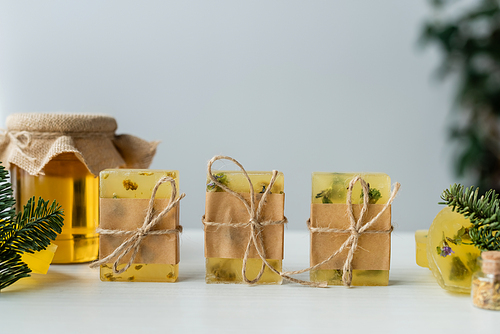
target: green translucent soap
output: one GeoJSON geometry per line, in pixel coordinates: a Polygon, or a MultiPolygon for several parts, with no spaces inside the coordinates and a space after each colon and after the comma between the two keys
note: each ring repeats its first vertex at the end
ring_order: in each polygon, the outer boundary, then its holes
{"type": "MultiPolygon", "coordinates": [[[[206,283],[243,283],[242,270],[243,262],[243,258],[222,258],[208,257],[206,260],[206,283]]],[[[249,183],[242,171],[219,171],[214,174],[219,181],[234,191],[240,193],[249,193],[249,183]]],[[[272,176],[272,172],[260,172],[247,172],[252,182],[255,193],[263,192],[268,186],[272,176]]],[[[247,262],[247,278],[251,280],[255,278],[261,269],[262,263],[262,259],[249,258],[247,262]]],[[[266,267],[263,275],[257,284],[281,284],[282,278],[266,267]]],[[[270,193],[280,194],[284,192],[284,178],[282,173],[279,173],[270,193]]],[[[276,269],[281,271],[282,267],[282,259],[265,259],[276,269]]],[[[225,191],[218,187],[209,179],[207,179],[207,192],[225,191]]]]}
{"type": "MultiPolygon", "coordinates": [[[[390,196],[391,188],[391,179],[387,174],[381,173],[340,173],[314,172],[312,175],[312,204],[346,204],[347,190],[351,181],[354,177],[359,175],[368,183],[370,190],[370,204],[386,204],[390,196]]],[[[357,286],[381,286],[388,285],[389,279],[389,270],[359,270],[353,269],[352,285],[357,286]]],[[[342,279],[343,271],[340,269],[313,269],[310,273],[310,277],[311,281],[320,282],[326,282],[330,285],[342,285],[342,279]]],[[[361,183],[357,182],[353,187],[352,196],[352,204],[362,204],[363,200],[361,183]]]]}
{"type": "Polygon", "coordinates": [[[472,273],[478,269],[477,262],[480,252],[475,246],[466,244],[470,242],[467,231],[471,224],[470,220],[458,213],[452,211],[451,207],[446,207],[438,213],[429,229],[427,239],[427,255],[429,267],[441,287],[449,291],[463,293],[470,293],[472,273]]]}

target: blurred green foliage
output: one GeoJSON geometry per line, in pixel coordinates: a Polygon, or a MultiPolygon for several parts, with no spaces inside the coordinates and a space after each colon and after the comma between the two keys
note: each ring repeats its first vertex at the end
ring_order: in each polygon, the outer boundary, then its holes
{"type": "Polygon", "coordinates": [[[436,14],[425,23],[421,38],[422,42],[439,46],[443,57],[438,73],[443,78],[450,76],[457,79],[456,98],[453,113],[459,117],[450,127],[451,139],[458,145],[454,165],[457,176],[466,176],[484,191],[488,189],[500,190],[500,131],[499,127],[500,105],[500,1],[486,0],[469,1],[464,5],[463,1],[434,0],[431,2],[436,14]]]}

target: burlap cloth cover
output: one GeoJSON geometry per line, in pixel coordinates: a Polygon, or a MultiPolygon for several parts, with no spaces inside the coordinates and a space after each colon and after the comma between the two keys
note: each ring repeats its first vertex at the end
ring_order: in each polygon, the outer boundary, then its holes
{"type": "Polygon", "coordinates": [[[123,167],[132,168],[148,168],[156,152],[158,141],[148,142],[132,135],[115,135],[117,124],[114,118],[106,115],[84,114],[58,114],[25,113],[9,115],[6,121],[7,131],[0,136],[0,160],[7,169],[12,164],[16,165],[34,176],[43,174],[43,169],[49,161],[59,154],[72,152],[88,169],[96,177],[102,169],[123,167]]]}

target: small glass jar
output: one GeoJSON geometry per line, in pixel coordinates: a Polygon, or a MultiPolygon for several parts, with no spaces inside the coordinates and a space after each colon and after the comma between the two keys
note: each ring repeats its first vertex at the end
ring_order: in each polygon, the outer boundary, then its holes
{"type": "Polygon", "coordinates": [[[40,197],[46,200],[56,200],[64,211],[64,225],[61,233],[54,242],[58,247],[52,263],[77,263],[93,261],[98,257],[98,235],[95,231],[98,223],[98,178],[91,174],[83,163],[72,153],[63,153],[53,158],[44,168],[44,175],[34,176],[14,164],[10,170],[18,212],[31,197],[35,196],[36,200],[40,197]]]}
{"type": "Polygon", "coordinates": [[[472,286],[471,293],[473,305],[479,308],[491,310],[500,310],[500,251],[487,251],[482,253],[480,258],[478,260],[480,269],[472,275],[472,286]]]}

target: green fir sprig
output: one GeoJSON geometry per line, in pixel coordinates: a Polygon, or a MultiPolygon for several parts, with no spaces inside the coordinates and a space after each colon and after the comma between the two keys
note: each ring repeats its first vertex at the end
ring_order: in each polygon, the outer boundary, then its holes
{"type": "MultiPolygon", "coordinates": [[[[369,204],[376,204],[377,201],[382,197],[381,193],[378,189],[374,188],[369,188],[369,192],[368,191],[369,199],[369,204]]],[[[364,197],[364,193],[363,188],[361,191],[360,198],[363,199],[364,197]]],[[[369,183],[368,186],[369,187],[369,183]]]]}
{"type": "Polygon", "coordinates": [[[333,203],[331,199],[331,198],[333,194],[333,190],[332,188],[328,188],[326,189],[321,191],[320,193],[316,194],[315,198],[322,198],[322,203],[325,204],[329,204],[333,203]]]}
{"type": "MultiPolygon", "coordinates": [[[[315,198],[321,198],[323,204],[329,204],[333,203],[332,198],[335,194],[334,186],[332,184],[332,187],[322,190],[320,193],[316,194],[315,198]]],[[[370,188],[368,183],[369,191],[369,204],[376,204],[377,201],[382,197],[381,193],[378,189],[374,188],[370,188]]],[[[361,192],[360,199],[363,199],[364,195],[364,193],[362,189],[361,192]]]]}
{"type": "Polygon", "coordinates": [[[37,204],[34,197],[28,200],[22,211],[16,214],[14,209],[15,203],[13,196],[11,184],[7,180],[8,174],[4,167],[0,165],[0,290],[1,290],[22,278],[30,276],[31,269],[22,261],[21,257],[23,253],[32,253],[46,249],[50,242],[56,238],[57,233],[61,233],[63,224],[63,210],[55,201],[49,206],[49,201],[45,201],[40,197],[37,204]]]}
{"type": "Polygon", "coordinates": [[[460,213],[470,220],[472,225],[468,230],[468,234],[473,245],[482,250],[500,250],[500,201],[499,196],[494,190],[490,190],[482,196],[479,196],[479,188],[470,187],[466,188],[459,184],[455,184],[441,194],[441,198],[444,202],[438,204],[445,204],[451,207],[453,211],[460,213]]]}

